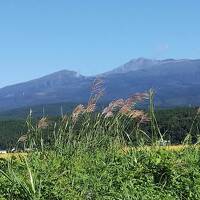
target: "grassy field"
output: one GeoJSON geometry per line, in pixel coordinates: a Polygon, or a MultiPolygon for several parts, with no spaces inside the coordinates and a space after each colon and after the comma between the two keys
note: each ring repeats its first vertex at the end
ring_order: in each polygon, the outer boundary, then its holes
{"type": "MultiPolygon", "coordinates": [[[[17,140],[17,148],[29,147],[32,151],[28,153],[4,154],[0,154],[0,200],[10,199],[15,200],[77,200],[122,200],[126,199],[141,200],[151,200],[162,199],[170,200],[187,199],[196,200],[200,199],[200,157],[199,140],[197,137],[194,144],[194,134],[190,130],[181,145],[161,147],[159,144],[165,142],[165,135],[160,131],[154,111],[153,103],[152,92],[148,93],[150,100],[150,104],[148,113],[136,109],[132,106],[137,102],[147,98],[147,93],[137,94],[125,100],[121,99],[112,102],[100,113],[94,113],[95,106],[101,92],[99,92],[98,83],[94,91],[98,91],[98,94],[93,93],[87,106],[78,105],[70,116],[62,116],[60,120],[54,123],[50,122],[44,117],[37,122],[33,124],[31,112],[26,122],[28,132],[17,140]],[[149,132],[145,132],[142,128],[143,123],[149,123],[151,128],[149,132]]],[[[191,126],[195,126],[193,122],[191,126]]]]}
{"type": "MultiPolygon", "coordinates": [[[[169,146],[164,146],[162,147],[158,146],[152,147],[150,146],[138,148],[130,147],[122,147],[122,149],[120,149],[124,152],[127,152],[132,150],[135,149],[139,151],[144,149],[149,150],[160,149],[168,151],[180,151],[188,147],[188,145],[167,145],[169,146]]],[[[27,156],[28,153],[24,153],[22,152],[20,153],[9,153],[3,154],[5,153],[0,153],[0,159],[7,159],[14,158],[18,158],[22,157],[27,156]]],[[[199,149],[199,146],[198,147],[199,149]]]]}
{"type": "MultiPolygon", "coordinates": [[[[149,151],[153,150],[157,150],[155,149],[159,150],[161,149],[167,151],[181,151],[189,147],[188,145],[167,145],[165,146],[148,146],[136,147],[138,148],[134,147],[124,147],[123,146],[122,151],[127,152],[131,150],[138,150],[136,151],[145,150],[149,151]]],[[[193,147],[195,148],[199,148],[199,146],[195,146],[197,147],[193,147]]]]}
{"type": "Polygon", "coordinates": [[[13,158],[17,158],[25,156],[27,156],[27,153],[7,153],[5,154],[0,154],[0,159],[6,159],[13,158]]]}
{"type": "Polygon", "coordinates": [[[2,176],[0,178],[0,195],[1,199],[153,199],[200,199],[200,154],[199,149],[192,146],[178,148],[167,150],[159,147],[151,148],[129,148],[127,152],[121,151],[122,148],[117,141],[110,146],[96,148],[80,144],[75,150],[67,147],[61,152],[55,151],[33,152],[26,155],[20,156],[20,159],[16,158],[8,159],[1,159],[2,176]]]}

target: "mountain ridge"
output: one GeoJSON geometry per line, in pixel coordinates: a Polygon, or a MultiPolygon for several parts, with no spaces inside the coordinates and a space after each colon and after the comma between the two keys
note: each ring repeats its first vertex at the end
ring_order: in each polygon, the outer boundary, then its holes
{"type": "Polygon", "coordinates": [[[113,70],[106,72],[103,74],[114,73],[126,73],[130,71],[134,71],[147,68],[148,67],[155,66],[161,64],[167,64],[181,62],[195,61],[199,61],[199,59],[174,59],[172,58],[160,60],[156,59],[149,59],[141,57],[139,58],[130,60],[126,63],[125,64],[113,69],[113,70]],[[134,66],[134,67],[132,66],[133,64],[134,66]],[[122,70],[125,69],[124,71],[122,70]],[[133,67],[130,67],[131,66],[133,67]]]}
{"type": "Polygon", "coordinates": [[[126,97],[136,92],[142,92],[154,87],[156,94],[155,104],[159,106],[179,106],[191,104],[200,104],[200,96],[197,91],[200,91],[200,59],[169,59],[159,60],[143,58],[139,58],[137,59],[133,59],[121,66],[102,74],[98,74],[95,76],[85,76],[70,70],[62,70],[33,80],[4,87],[0,89],[0,111],[35,105],[47,104],[63,102],[86,102],[90,95],[91,85],[96,77],[101,77],[105,82],[105,87],[106,91],[105,95],[102,99],[102,101],[109,101],[113,99],[126,97]]]}

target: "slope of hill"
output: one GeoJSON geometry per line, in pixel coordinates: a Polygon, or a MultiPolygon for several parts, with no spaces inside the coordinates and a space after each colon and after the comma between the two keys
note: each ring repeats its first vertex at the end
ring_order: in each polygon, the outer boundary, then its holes
{"type": "Polygon", "coordinates": [[[35,119],[35,117],[50,116],[61,116],[61,115],[72,111],[76,105],[73,103],[54,103],[56,104],[39,105],[28,107],[23,107],[9,110],[0,112],[0,119],[8,120],[9,119],[26,119],[30,112],[31,109],[32,113],[32,114],[35,119]]]}
{"type": "MultiPolygon", "coordinates": [[[[105,95],[102,99],[102,101],[109,101],[116,98],[126,97],[136,92],[142,92],[152,87],[156,92],[156,105],[163,107],[179,106],[198,105],[200,104],[200,60],[183,59],[181,60],[170,59],[162,60],[154,60],[142,58],[134,59],[123,65],[113,70],[103,74],[98,75],[105,81],[105,95]]],[[[28,106],[58,103],[61,102],[86,102],[89,97],[91,85],[95,78],[94,76],[90,77],[83,76],[73,71],[63,70],[35,80],[6,87],[0,89],[0,111],[4,111],[17,108],[28,106]]]]}
{"type": "Polygon", "coordinates": [[[89,78],[79,75],[75,72],[66,70],[64,70],[46,76],[44,77],[27,82],[14,85],[6,87],[0,89],[0,111],[16,108],[44,104],[49,104],[61,102],[72,102],[70,101],[77,102],[86,101],[90,91],[91,84],[93,79],[89,78]]]}
{"type": "MultiPolygon", "coordinates": [[[[154,61],[149,65],[141,65],[139,69],[136,70],[134,65],[130,61],[129,70],[126,70],[128,65],[121,66],[117,71],[115,70],[108,73],[110,74],[104,74],[105,79],[106,81],[108,98],[113,98],[127,95],[136,92],[140,92],[153,88],[156,93],[156,104],[161,107],[182,106],[188,106],[189,104],[196,105],[200,105],[200,60],[176,60],[168,59],[170,60],[157,61],[154,66],[154,61]]],[[[142,62],[147,63],[146,60],[142,62]]],[[[150,63],[150,61],[147,62],[150,63]]]]}

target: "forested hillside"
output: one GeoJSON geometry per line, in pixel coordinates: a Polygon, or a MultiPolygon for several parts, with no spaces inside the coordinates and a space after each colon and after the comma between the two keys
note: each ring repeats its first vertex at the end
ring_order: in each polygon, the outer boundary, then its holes
{"type": "Polygon", "coordinates": [[[26,121],[22,120],[17,119],[15,120],[0,120],[0,149],[5,149],[12,148],[16,143],[19,137],[22,133],[26,131],[25,122],[26,121]]]}
{"type": "MultiPolygon", "coordinates": [[[[162,134],[163,132],[165,140],[169,140],[174,144],[178,144],[182,142],[189,131],[191,127],[191,125],[194,119],[197,112],[197,108],[176,108],[174,109],[165,109],[157,110],[155,114],[156,114],[157,120],[162,134]]],[[[11,148],[15,146],[17,141],[20,136],[26,133],[26,129],[27,129],[25,121],[25,119],[4,119],[0,120],[0,148],[3,149],[11,148]]],[[[200,116],[196,118],[192,131],[192,135],[197,136],[200,132],[199,130],[200,124],[199,125],[200,120],[200,116]]],[[[150,124],[148,123],[143,125],[143,129],[148,132],[149,129],[150,131],[150,124]]],[[[50,122],[51,120],[51,124],[53,127],[54,122],[59,120],[59,118],[57,117],[51,117],[50,122]]]]}

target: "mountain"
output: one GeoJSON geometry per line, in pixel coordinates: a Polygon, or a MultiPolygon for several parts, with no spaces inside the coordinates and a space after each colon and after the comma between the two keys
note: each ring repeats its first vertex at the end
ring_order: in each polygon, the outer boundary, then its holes
{"type": "Polygon", "coordinates": [[[132,71],[136,71],[142,69],[149,68],[147,67],[155,66],[161,62],[159,60],[155,60],[143,58],[141,57],[142,58],[134,59],[131,60],[125,64],[114,69],[108,72],[104,73],[104,75],[107,75],[115,73],[126,73],[132,71]]]}
{"type": "Polygon", "coordinates": [[[133,60],[119,67],[108,73],[105,73],[104,76],[108,87],[107,91],[110,99],[111,98],[122,96],[126,96],[135,92],[141,92],[152,88],[155,90],[156,94],[155,102],[157,106],[165,107],[178,106],[199,105],[200,103],[200,60],[183,59],[179,60],[172,59],[160,60],[152,60],[140,58],[139,59],[133,60]]]}
{"type": "MultiPolygon", "coordinates": [[[[166,107],[177,106],[200,105],[200,59],[182,59],[178,60],[174,59],[156,60],[142,58],[138,58],[130,61],[123,65],[105,73],[97,75],[103,79],[105,83],[105,94],[101,101],[109,101],[118,98],[126,97],[136,92],[142,92],[152,88],[155,90],[156,94],[155,102],[157,106],[166,107]]],[[[92,76],[88,77],[79,74],[73,71],[63,70],[40,78],[23,83],[5,87],[0,89],[0,111],[4,111],[27,106],[28,107],[36,105],[50,104],[66,102],[73,102],[75,103],[86,102],[89,97],[92,83],[96,77],[92,76]]]]}
{"type": "Polygon", "coordinates": [[[0,89],[0,110],[6,110],[20,107],[44,104],[47,104],[61,102],[76,102],[87,101],[87,97],[88,97],[93,78],[87,78],[75,72],[66,70],[64,70],[45,76],[41,78],[26,82],[6,87],[0,89]]]}
{"type": "Polygon", "coordinates": [[[19,119],[26,119],[30,113],[30,109],[31,110],[33,118],[40,118],[44,116],[60,116],[70,112],[77,106],[75,105],[77,104],[68,102],[69,103],[63,103],[47,104],[31,106],[17,108],[0,112],[0,120],[19,119]]]}

